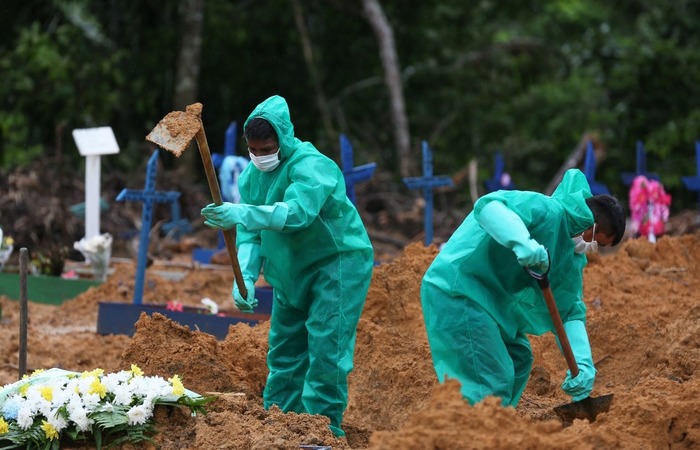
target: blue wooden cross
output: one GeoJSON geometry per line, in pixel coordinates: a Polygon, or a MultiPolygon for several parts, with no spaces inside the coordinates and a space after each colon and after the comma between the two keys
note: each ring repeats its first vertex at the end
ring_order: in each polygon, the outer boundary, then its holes
{"type": "MultiPolygon", "coordinates": [[[[237,145],[237,121],[232,121],[227,128],[225,132],[224,151],[223,157],[231,156],[235,156],[237,145]]],[[[223,237],[223,233],[219,230],[218,232],[217,249],[218,250],[225,248],[225,242],[223,237]]]]}
{"type": "Polygon", "coordinates": [[[148,161],[145,185],[144,190],[139,190],[123,189],[116,198],[117,201],[134,201],[143,203],[141,227],[133,301],[134,304],[142,304],[147,257],[147,253],[149,246],[149,234],[151,226],[154,203],[171,203],[178,200],[180,196],[180,192],[171,191],[167,192],[160,192],[155,190],[156,177],[158,158],[158,150],[156,149],[148,161]]]}
{"type": "Polygon", "coordinates": [[[433,189],[442,186],[453,186],[453,180],[448,176],[433,176],[433,156],[427,142],[423,140],[422,144],[423,162],[423,177],[415,177],[403,178],[404,182],[409,189],[422,189],[424,194],[425,204],[424,224],[425,232],[425,246],[431,245],[433,238],[433,189]]]}
{"type": "Polygon", "coordinates": [[[193,230],[190,221],[185,218],[181,217],[181,207],[178,199],[171,203],[171,221],[163,224],[161,228],[165,234],[169,234],[174,240],[179,241],[183,234],[190,234],[193,230]]]}
{"type": "Polygon", "coordinates": [[[503,178],[508,175],[504,170],[504,160],[501,153],[497,152],[495,155],[495,164],[493,177],[485,182],[485,185],[488,192],[493,192],[499,190],[511,190],[515,189],[515,185],[510,178],[503,178]]]}
{"type": "Polygon", "coordinates": [[[659,178],[658,174],[649,172],[647,172],[646,156],[644,148],[642,141],[637,141],[636,146],[636,173],[621,173],[622,180],[625,185],[630,186],[634,180],[634,178],[640,175],[644,176],[650,180],[658,180],[659,178]]]}
{"type": "Polygon", "coordinates": [[[234,156],[236,149],[237,127],[237,121],[232,121],[227,129],[225,133],[224,152],[224,156],[234,156]]]}
{"type": "Polygon", "coordinates": [[[356,203],[355,188],[355,184],[370,179],[373,175],[376,168],[376,163],[370,163],[356,167],[354,167],[353,149],[351,143],[345,135],[340,134],[341,156],[341,160],[342,170],[345,180],[347,195],[354,205],[356,203]]]}
{"type": "Polygon", "coordinates": [[[223,153],[217,152],[211,153],[212,162],[215,168],[218,170],[226,156],[235,156],[236,147],[237,129],[237,121],[232,121],[226,130],[225,133],[224,149],[223,153]]]}
{"type": "Polygon", "coordinates": [[[584,166],[584,174],[588,182],[593,195],[606,194],[610,193],[608,188],[603,184],[595,181],[596,167],[596,161],[595,154],[592,142],[589,140],[587,144],[584,166]]]}
{"type": "Polygon", "coordinates": [[[688,190],[695,191],[699,192],[699,207],[700,205],[700,141],[696,141],[696,167],[697,175],[693,176],[686,176],[682,177],[682,181],[685,186],[688,190]]]}

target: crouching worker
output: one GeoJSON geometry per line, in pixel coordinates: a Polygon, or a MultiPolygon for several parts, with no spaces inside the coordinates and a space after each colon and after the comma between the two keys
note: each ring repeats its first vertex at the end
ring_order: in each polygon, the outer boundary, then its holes
{"type": "Polygon", "coordinates": [[[584,174],[576,169],[569,169],[551,196],[525,191],[496,191],[479,199],[471,212],[438,254],[422,279],[421,300],[435,370],[441,383],[447,377],[460,381],[462,395],[473,405],[490,395],[500,397],[504,406],[516,406],[528,381],[533,361],[533,356],[527,335],[541,335],[555,329],[539,285],[522,267],[538,273],[548,273],[551,288],[580,372],[573,380],[569,370],[561,388],[576,401],[586,398],[592,391],[596,374],[586,329],[586,307],[582,298],[583,270],[587,262],[586,253],[600,246],[613,246],[621,242],[625,229],[625,214],[620,202],[610,195],[592,196],[584,174]]]}
{"type": "Polygon", "coordinates": [[[234,303],[240,310],[251,312],[256,305],[255,286],[263,264],[265,279],[274,288],[267,360],[269,373],[263,395],[265,409],[277,404],[284,412],[319,414],[330,418],[330,428],[336,436],[345,436],[340,424],[348,401],[348,375],[353,368],[356,330],[371,280],[374,254],[371,244],[358,212],[347,196],[343,174],[336,163],[322,154],[310,143],[296,139],[287,103],[281,96],[272,96],[257,106],[243,125],[251,162],[239,177],[240,204],[224,203],[219,206],[211,204],[201,210],[207,226],[227,230],[237,225],[237,251],[248,297],[242,298],[237,285],[233,290],[234,303]]]}

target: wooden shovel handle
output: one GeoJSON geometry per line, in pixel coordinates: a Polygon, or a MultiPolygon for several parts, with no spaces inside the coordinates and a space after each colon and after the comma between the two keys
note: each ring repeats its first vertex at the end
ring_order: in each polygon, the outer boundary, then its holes
{"type": "MultiPolygon", "coordinates": [[[[215,170],[212,161],[204,129],[202,124],[199,130],[195,136],[202,160],[213,200],[215,205],[221,205],[223,202],[215,170]]],[[[228,230],[222,230],[225,243],[234,274],[236,284],[242,297],[247,299],[247,292],[240,267],[235,246],[236,238],[235,227],[228,230]]]]}
{"type": "MultiPolygon", "coordinates": [[[[572,350],[560,315],[549,283],[548,274],[551,267],[551,258],[546,272],[541,274],[533,271],[527,267],[525,269],[528,274],[536,280],[543,294],[550,315],[552,320],[564,355],[573,379],[579,374],[579,369],[572,350]]],[[[549,259],[549,251],[548,256],[549,259]]]]}
{"type": "Polygon", "coordinates": [[[572,377],[575,378],[579,372],[578,366],[572,350],[561,318],[554,298],[547,279],[547,287],[541,288],[560,343],[564,355],[572,377]]]}

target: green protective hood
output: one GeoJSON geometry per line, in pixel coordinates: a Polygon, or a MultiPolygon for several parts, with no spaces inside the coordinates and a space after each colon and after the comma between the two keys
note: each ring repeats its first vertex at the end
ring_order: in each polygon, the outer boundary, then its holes
{"type": "Polygon", "coordinates": [[[278,136],[280,148],[280,160],[285,160],[295,148],[295,140],[294,129],[288,105],[285,99],[278,95],[274,95],[261,102],[253,111],[246,120],[244,124],[244,128],[253,119],[258,117],[266,120],[272,125],[278,136]]]}
{"type": "Polygon", "coordinates": [[[553,193],[551,197],[561,203],[566,212],[568,221],[567,225],[571,233],[571,237],[581,233],[593,225],[593,216],[585,201],[592,196],[588,182],[583,173],[577,169],[570,169],[565,172],[562,180],[553,193]]]}

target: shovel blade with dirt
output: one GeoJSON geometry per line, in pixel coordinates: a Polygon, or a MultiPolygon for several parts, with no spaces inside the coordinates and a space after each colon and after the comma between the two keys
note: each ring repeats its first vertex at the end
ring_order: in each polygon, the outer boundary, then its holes
{"type": "MultiPolygon", "coordinates": [[[[221,205],[223,202],[218,181],[201,119],[202,103],[196,103],[186,107],[186,111],[174,111],[167,114],[146,137],[146,140],[155,144],[159,147],[172,153],[178,158],[187,149],[191,142],[195,139],[200,152],[214,204],[221,205]]],[[[236,239],[235,228],[228,230],[222,230],[227,250],[238,288],[243,298],[247,298],[247,292],[238,260],[235,245],[236,239]]]]}
{"type": "MultiPolygon", "coordinates": [[[[549,271],[549,268],[545,273],[540,274],[526,268],[527,273],[536,280],[543,294],[558,337],[572,378],[574,378],[580,373],[577,364],[552,292],[547,275],[549,271]]],[[[572,424],[575,419],[584,419],[594,422],[599,414],[609,411],[613,398],[613,394],[608,394],[597,397],[587,397],[579,401],[563,404],[554,408],[554,411],[565,427],[572,424]]]]}
{"type": "Polygon", "coordinates": [[[576,402],[563,404],[553,408],[558,417],[565,426],[571,425],[575,419],[585,419],[594,422],[598,414],[609,411],[613,398],[613,393],[596,397],[587,397],[576,402]]]}
{"type": "Polygon", "coordinates": [[[145,139],[174,154],[177,158],[184,152],[200,130],[201,126],[197,117],[194,112],[178,111],[174,111],[167,114],[147,136],[145,139]]]}

